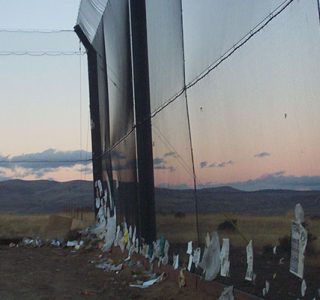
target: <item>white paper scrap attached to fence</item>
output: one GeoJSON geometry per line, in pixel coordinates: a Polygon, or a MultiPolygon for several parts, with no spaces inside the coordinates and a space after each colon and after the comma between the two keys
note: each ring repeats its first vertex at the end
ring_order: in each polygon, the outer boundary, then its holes
{"type": "Polygon", "coordinates": [[[291,231],[291,249],[290,268],[290,272],[295,275],[302,279],[303,279],[304,267],[304,255],[307,243],[307,230],[299,223],[295,221],[292,222],[291,231]]]}

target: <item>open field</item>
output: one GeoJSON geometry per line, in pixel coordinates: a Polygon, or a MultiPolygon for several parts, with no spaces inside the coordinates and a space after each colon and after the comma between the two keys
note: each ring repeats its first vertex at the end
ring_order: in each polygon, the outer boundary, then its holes
{"type": "MultiPolygon", "coordinates": [[[[237,220],[237,230],[224,230],[219,231],[219,237],[229,238],[232,245],[236,247],[245,247],[248,241],[252,239],[255,247],[261,248],[266,245],[277,245],[279,238],[290,235],[291,221],[293,220],[293,216],[289,214],[277,216],[276,215],[268,216],[263,216],[244,214],[199,214],[198,218],[200,235],[200,242],[203,242],[206,232],[211,232],[217,229],[219,224],[227,220],[237,220]]],[[[166,237],[170,241],[176,243],[185,243],[190,240],[197,241],[196,222],[195,215],[187,214],[183,217],[176,217],[172,214],[166,215],[158,215],[157,220],[158,232],[166,237]]],[[[312,219],[306,218],[308,229],[314,236],[319,237],[313,243],[318,252],[320,249],[320,218],[312,219]]]]}
{"type": "MultiPolygon", "coordinates": [[[[219,236],[222,238],[226,237],[230,238],[231,244],[236,247],[245,247],[248,240],[253,240],[255,247],[260,248],[266,245],[277,245],[279,238],[290,235],[290,227],[293,216],[288,214],[281,216],[261,216],[245,214],[200,214],[198,218],[199,222],[200,242],[203,243],[206,232],[211,232],[218,229],[219,224],[227,220],[237,220],[237,230],[219,230],[219,236]]],[[[28,215],[0,214],[0,239],[13,239],[17,238],[41,236],[44,232],[49,220],[49,214],[28,215]]],[[[179,244],[186,243],[190,240],[197,241],[196,222],[195,215],[187,214],[182,217],[175,217],[173,214],[157,215],[157,230],[160,236],[162,233],[170,242],[179,244]]],[[[95,222],[94,215],[92,212],[83,212],[78,214],[71,214],[61,213],[56,215],[74,218],[73,227],[84,228],[95,222]]],[[[308,229],[317,239],[312,242],[317,252],[320,252],[320,218],[313,219],[307,218],[308,229]]]]}
{"type": "MultiPolygon", "coordinates": [[[[47,227],[49,220],[50,214],[27,215],[5,214],[0,214],[0,239],[20,239],[24,237],[39,237],[43,236],[47,227]]],[[[93,212],[82,212],[78,214],[71,214],[61,213],[56,215],[72,218],[72,227],[79,229],[84,228],[94,223],[95,220],[93,212]]]]}

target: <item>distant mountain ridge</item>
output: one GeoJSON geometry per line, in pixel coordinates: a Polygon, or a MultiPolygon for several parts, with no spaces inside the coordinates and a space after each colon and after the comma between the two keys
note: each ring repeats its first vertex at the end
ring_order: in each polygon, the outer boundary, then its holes
{"type": "MultiPolygon", "coordinates": [[[[93,183],[89,181],[83,181],[79,180],[67,182],[59,182],[43,180],[34,181],[12,180],[0,182],[0,213],[9,212],[25,214],[34,213],[53,213],[60,212],[72,207],[93,209],[93,183]]],[[[198,208],[199,213],[214,213],[223,211],[225,212],[273,215],[293,212],[296,203],[300,203],[306,212],[310,214],[320,216],[320,191],[269,190],[251,191],[244,191],[228,186],[220,186],[222,187],[205,188],[197,190],[198,208]]],[[[174,213],[178,212],[191,213],[195,213],[195,208],[194,193],[192,189],[182,190],[175,189],[155,188],[156,208],[157,212],[164,213],[174,213]]],[[[121,184],[122,194],[130,199],[134,190],[132,184],[121,184]]]]}
{"type": "Polygon", "coordinates": [[[21,180],[11,180],[0,182],[0,212],[31,213],[52,213],[61,212],[68,208],[75,207],[83,208],[87,207],[91,209],[93,206],[93,186],[92,182],[79,180],[67,182],[60,182],[44,180],[27,181],[21,180]]]}

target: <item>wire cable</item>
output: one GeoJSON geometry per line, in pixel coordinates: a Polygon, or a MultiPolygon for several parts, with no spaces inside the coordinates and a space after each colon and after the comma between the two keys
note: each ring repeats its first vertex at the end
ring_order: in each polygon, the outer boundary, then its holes
{"type": "Polygon", "coordinates": [[[60,56],[82,56],[86,54],[86,52],[72,51],[0,51],[0,56],[35,56],[33,57],[42,56],[55,56],[53,57],[60,56]]]}
{"type": "Polygon", "coordinates": [[[12,28],[14,29],[8,28],[0,28],[0,33],[17,33],[30,34],[34,33],[47,34],[66,33],[74,33],[74,30],[68,29],[56,29],[58,30],[52,29],[30,29],[12,28]]]}
{"type": "MultiPolygon", "coordinates": [[[[79,137],[80,149],[80,160],[82,160],[82,120],[82,59],[81,55],[79,55],[79,123],[80,139],[79,137]]],[[[81,48],[81,42],[79,39],[79,51],[81,54],[82,49],[81,48]]],[[[80,169],[80,179],[82,179],[83,178],[82,169],[80,169]]]]}
{"type": "Polygon", "coordinates": [[[1,160],[0,163],[1,165],[12,164],[20,164],[37,163],[41,164],[54,163],[88,163],[92,161],[92,159],[80,159],[76,160],[1,160]]]}

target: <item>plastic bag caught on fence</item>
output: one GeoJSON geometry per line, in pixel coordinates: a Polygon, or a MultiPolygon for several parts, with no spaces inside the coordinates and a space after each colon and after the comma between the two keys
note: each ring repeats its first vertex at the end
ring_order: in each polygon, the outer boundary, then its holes
{"type": "Polygon", "coordinates": [[[217,232],[213,232],[210,240],[208,239],[208,235],[207,233],[206,241],[206,245],[202,259],[200,263],[199,262],[199,267],[203,269],[203,273],[205,278],[205,280],[210,281],[214,279],[215,279],[219,272],[220,268],[220,246],[219,237],[217,232]]]}

